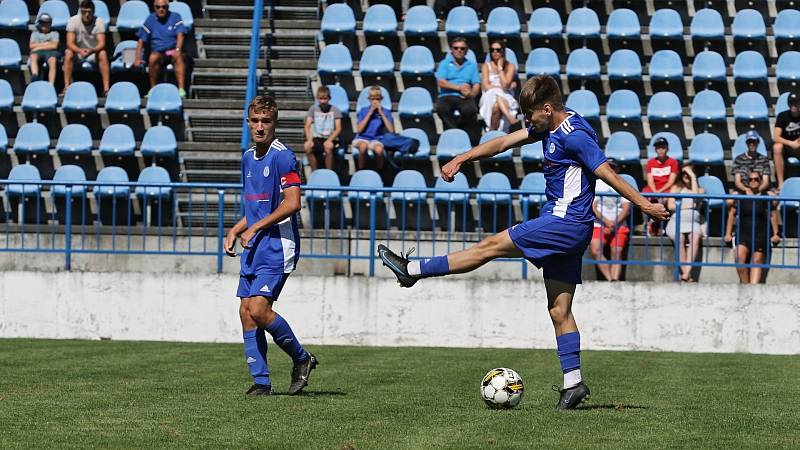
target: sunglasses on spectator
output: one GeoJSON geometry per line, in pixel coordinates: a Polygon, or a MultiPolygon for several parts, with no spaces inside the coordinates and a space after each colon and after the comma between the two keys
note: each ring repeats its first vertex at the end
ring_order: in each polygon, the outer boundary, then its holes
{"type": "Polygon", "coordinates": [[[169,6],[167,5],[154,5],[154,8],[157,9],[165,9],[165,10],[169,8],[169,6]]]}
{"type": "Polygon", "coordinates": [[[501,48],[492,47],[491,50],[493,52],[497,52],[499,53],[503,51],[503,49],[501,48]]]}
{"type": "Polygon", "coordinates": [[[452,47],[452,50],[455,51],[466,51],[467,49],[467,47],[463,47],[459,46],[460,47],[452,47]]]}
{"type": "Polygon", "coordinates": [[[369,96],[368,99],[371,100],[382,100],[382,96],[369,96]]]}
{"type": "Polygon", "coordinates": [[[749,181],[760,181],[760,178],[758,177],[751,177],[750,176],[749,181]]]}

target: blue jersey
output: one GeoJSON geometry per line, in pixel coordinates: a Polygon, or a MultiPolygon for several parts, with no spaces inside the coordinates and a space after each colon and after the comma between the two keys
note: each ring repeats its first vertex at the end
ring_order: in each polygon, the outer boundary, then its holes
{"type": "Polygon", "coordinates": [[[137,37],[146,43],[151,42],[151,51],[160,52],[164,52],[168,50],[175,49],[177,45],[177,36],[180,32],[187,35],[188,31],[179,13],[169,11],[164,20],[159,20],[155,13],[151,13],[145,20],[142,26],[137,33],[137,37]]]}
{"type": "MultiPolygon", "coordinates": [[[[245,152],[242,159],[242,178],[244,182],[244,194],[245,216],[249,227],[269,215],[276,210],[282,200],[281,193],[286,188],[300,185],[300,178],[295,157],[293,151],[275,138],[266,154],[257,159],[254,146],[245,152]]],[[[255,275],[289,273],[293,271],[299,256],[300,243],[297,216],[294,214],[281,222],[258,232],[250,243],[251,248],[244,250],[241,256],[241,275],[255,275]]]]}
{"type": "Polygon", "coordinates": [[[592,207],[596,177],[593,171],[607,159],[599,146],[597,135],[593,128],[579,114],[567,108],[568,117],[552,132],[536,133],[531,126],[528,130],[529,136],[542,140],[544,159],[544,174],[546,182],[545,193],[548,201],[541,210],[541,216],[548,214],[578,222],[593,222],[595,218],[592,207]]]}

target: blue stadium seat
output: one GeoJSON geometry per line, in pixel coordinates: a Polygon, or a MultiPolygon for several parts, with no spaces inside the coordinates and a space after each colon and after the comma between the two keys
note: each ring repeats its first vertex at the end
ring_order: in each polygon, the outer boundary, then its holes
{"type": "Polygon", "coordinates": [[[507,48],[520,53],[523,51],[520,35],[521,28],[518,13],[513,9],[506,6],[501,6],[492,9],[488,17],[486,24],[486,32],[489,40],[502,39],[506,44],[507,48]]]}
{"type": "Polygon", "coordinates": [[[475,222],[472,208],[469,204],[469,195],[464,193],[442,192],[437,191],[454,190],[469,190],[469,184],[466,177],[463,173],[457,172],[452,182],[447,182],[439,176],[437,179],[435,185],[437,192],[434,195],[434,202],[436,206],[438,222],[443,231],[472,232],[475,228],[475,222]]]}
{"type": "Polygon", "coordinates": [[[549,48],[535,48],[528,56],[525,69],[527,77],[530,77],[545,74],[558,78],[560,73],[560,64],[556,52],[549,48]]]}
{"type": "Polygon", "coordinates": [[[719,92],[707,89],[698,92],[694,97],[691,108],[691,113],[693,125],[696,134],[704,132],[709,132],[714,134],[719,138],[727,142],[730,138],[728,134],[726,118],[726,107],[722,96],[719,92]]]}
{"type": "MultiPolygon", "coordinates": [[[[11,220],[16,223],[47,223],[47,218],[44,200],[41,195],[41,186],[37,184],[9,184],[6,189],[6,193],[11,209],[11,220]],[[20,218],[20,209],[22,209],[22,215],[20,218]]],[[[28,164],[20,164],[11,169],[8,179],[11,181],[25,182],[36,182],[42,179],[40,174],[35,166],[28,164]]]]}
{"type": "Polygon", "coordinates": [[[0,69],[2,69],[4,75],[14,70],[20,71],[22,57],[20,47],[15,40],[7,38],[2,38],[0,41],[0,69]]]}
{"type": "Polygon", "coordinates": [[[44,125],[34,122],[24,124],[18,131],[13,147],[14,152],[17,156],[20,163],[27,162],[36,166],[40,173],[45,176],[45,179],[51,179],[54,172],[54,167],[52,159],[49,153],[50,139],[47,129],[44,125]]]}
{"type": "Polygon", "coordinates": [[[106,4],[103,0],[93,0],[94,5],[95,9],[94,15],[97,17],[102,19],[106,25],[106,29],[108,30],[108,28],[111,23],[111,16],[109,12],[108,6],[106,4]]]}
{"type": "Polygon", "coordinates": [[[534,9],[528,22],[528,35],[534,52],[539,49],[552,49],[555,54],[565,55],[564,49],[565,49],[563,37],[562,38],[563,24],[559,12],[552,8],[548,7],[541,7],[534,9]]]}
{"type": "Polygon", "coordinates": [[[657,92],[649,100],[647,114],[650,124],[651,134],[655,134],[660,131],[668,131],[677,134],[681,140],[685,137],[685,132],[683,128],[681,103],[677,95],[672,92],[657,92]]]}
{"type": "Polygon", "coordinates": [[[175,135],[172,129],[166,126],[155,126],[148,129],[144,136],[140,147],[140,151],[146,163],[150,163],[164,168],[169,173],[171,180],[178,181],[177,146],[175,135]]]}
{"type": "Polygon", "coordinates": [[[437,145],[437,157],[440,162],[444,162],[449,161],[453,157],[470,149],[471,146],[468,134],[464,130],[458,129],[448,129],[443,132],[439,138],[437,145]]]}
{"type": "Polygon", "coordinates": [[[778,58],[775,75],[779,91],[793,90],[797,90],[800,83],[800,51],[786,51],[778,58]]]}
{"type": "Polygon", "coordinates": [[[371,45],[363,51],[359,67],[359,70],[365,86],[374,85],[379,85],[385,88],[389,94],[389,100],[396,99],[397,95],[397,91],[394,74],[394,62],[392,54],[388,47],[381,45],[371,45]]]}
{"type": "Polygon", "coordinates": [[[415,154],[407,154],[403,156],[407,160],[417,160],[429,162],[431,153],[430,141],[425,131],[419,128],[404,128],[401,133],[401,135],[419,140],[419,148],[415,154]]]}
{"type": "Polygon", "coordinates": [[[325,43],[329,45],[338,43],[344,45],[353,55],[358,55],[358,45],[355,38],[356,26],[356,20],[352,9],[346,3],[336,3],[328,5],[325,9],[320,27],[325,43]]]}
{"type": "Polygon", "coordinates": [[[621,164],[636,163],[640,163],[640,149],[637,137],[632,133],[625,131],[617,131],[610,135],[605,147],[605,153],[608,158],[612,158],[617,162],[621,164]]]}
{"type": "Polygon", "coordinates": [[[38,17],[45,13],[49,14],[52,18],[52,29],[59,31],[65,30],[70,16],[69,10],[67,4],[61,0],[48,0],[42,3],[36,15],[38,17]]]}
{"type": "Polygon", "coordinates": [[[493,172],[483,174],[476,188],[478,204],[480,212],[479,224],[485,233],[496,233],[508,228],[514,224],[514,213],[511,200],[512,198],[510,194],[502,194],[488,193],[485,191],[494,191],[511,190],[511,185],[505,174],[493,172]]]}
{"type": "Polygon", "coordinates": [[[734,62],[733,69],[734,82],[737,93],[741,92],[752,91],[758,92],[765,96],[769,96],[768,80],[767,76],[768,72],[766,63],[762,54],[756,51],[747,50],[742,52],[738,53],[734,62]]]}
{"type": "Polygon", "coordinates": [[[768,107],[764,98],[761,94],[754,92],[745,92],[739,94],[736,99],[733,112],[737,133],[741,134],[753,129],[763,136],[770,136],[771,130],[769,123],[768,107]]]}
{"type": "Polygon", "coordinates": [[[101,128],[100,118],[97,110],[98,106],[98,100],[94,86],[90,83],[83,81],[78,81],[71,84],[68,88],[62,101],[62,110],[69,124],[82,124],[87,126],[94,139],[100,138],[101,128]]]}
{"type": "Polygon", "coordinates": [[[780,113],[789,109],[788,104],[788,98],[791,92],[783,92],[779,97],[775,105],[775,115],[780,114],[780,113]]]}
{"type": "MultiPolygon", "coordinates": [[[[156,226],[168,226],[173,224],[174,212],[173,191],[172,187],[165,187],[149,185],[135,187],[135,193],[142,207],[142,215],[145,225],[156,226]]],[[[138,183],[143,184],[153,183],[158,185],[170,183],[170,176],[164,168],[157,166],[150,166],[143,169],[138,178],[138,183]]]]}
{"type": "MultiPolygon", "coordinates": [[[[735,140],[731,153],[731,160],[735,159],[739,155],[747,151],[746,137],[746,133],[741,133],[735,140]]],[[[766,145],[764,141],[763,136],[759,135],[759,143],[757,147],[757,152],[764,156],[768,156],[767,151],[766,145]]]]}
{"type": "Polygon", "coordinates": [[[538,168],[540,169],[544,158],[543,154],[542,141],[537,141],[533,143],[523,145],[520,149],[520,154],[523,164],[524,172],[531,172],[538,168]]]}
{"type": "Polygon", "coordinates": [[[185,27],[189,30],[193,30],[194,19],[191,8],[188,4],[181,1],[172,0],[170,3],[170,10],[180,15],[185,27]]]}
{"type": "MultiPolygon", "coordinates": [[[[369,85],[360,91],[356,104],[356,113],[363,108],[370,106],[369,93],[369,85]]],[[[381,106],[384,108],[391,110],[392,106],[391,98],[390,100],[388,92],[384,87],[380,86],[381,93],[382,97],[381,106]]]]}
{"type": "MultiPolygon", "coordinates": [[[[482,173],[497,172],[504,174],[511,182],[512,186],[518,185],[515,167],[513,160],[513,149],[509,149],[489,158],[479,161],[482,173]]],[[[479,143],[484,143],[490,140],[506,135],[507,133],[497,130],[485,132],[480,138],[479,143]]]]}
{"type": "Polygon", "coordinates": [[[636,92],[626,89],[621,89],[613,91],[607,103],[606,110],[606,118],[611,132],[622,131],[626,131],[638,136],[643,136],[642,118],[640,99],[636,92]]]}
{"type": "Polygon", "coordinates": [[[403,230],[410,232],[417,231],[428,231],[432,230],[432,223],[430,210],[426,201],[426,194],[418,191],[427,187],[423,175],[419,172],[415,170],[402,170],[395,176],[392,188],[407,189],[407,192],[391,192],[390,197],[395,213],[394,225],[403,230]]]}
{"type": "Polygon", "coordinates": [[[623,89],[627,89],[632,90],[641,96],[644,91],[642,77],[642,64],[638,54],[632,50],[628,49],[621,49],[613,52],[610,57],[607,64],[607,72],[610,86],[612,91],[623,89]]]}
{"type": "Polygon", "coordinates": [[[139,0],[128,0],[121,4],[116,23],[117,28],[120,33],[129,33],[125,36],[130,36],[140,28],[149,14],[149,8],[146,2],[139,0]]]}
{"type": "Polygon", "coordinates": [[[570,90],[576,90],[581,88],[581,87],[602,93],[600,78],[601,66],[597,55],[593,50],[586,48],[578,48],[570,53],[566,65],[566,73],[570,88],[570,90]]]}
{"type": "Polygon", "coordinates": [[[649,32],[652,46],[654,52],[659,50],[670,49],[678,52],[681,56],[685,56],[683,33],[683,23],[680,15],[676,10],[665,8],[656,10],[651,17],[649,28],[649,32]]]}
{"type": "Polygon", "coordinates": [[[602,138],[602,128],[600,124],[600,107],[598,99],[593,91],[586,89],[579,89],[571,92],[566,99],[565,106],[577,112],[587,120],[598,132],[598,137],[602,138]]]}
{"type": "Polygon", "coordinates": [[[67,217],[67,209],[66,198],[68,190],[68,186],[66,183],[74,182],[79,184],[69,185],[71,217],[70,224],[75,225],[88,224],[90,221],[90,208],[89,203],[86,197],[86,186],[79,183],[87,181],[86,175],[81,167],[74,165],[62,165],[55,173],[52,181],[60,181],[65,183],[53,185],[51,191],[57,219],[59,224],[64,225],[68,224],[67,217]]]}
{"type": "Polygon", "coordinates": [[[127,125],[121,124],[114,124],[105,129],[99,145],[99,152],[103,160],[104,166],[116,166],[124,169],[127,173],[128,179],[137,179],[139,174],[139,166],[134,153],[136,144],[133,132],[127,125]]]}
{"type": "Polygon", "coordinates": [[[438,38],[438,24],[436,15],[432,8],[426,5],[417,5],[408,9],[403,25],[404,34],[408,46],[417,45],[426,47],[434,53],[438,54],[441,50],[438,38]]]}
{"type": "Polygon", "coordinates": [[[731,33],[734,40],[734,48],[737,53],[746,50],[753,50],[761,52],[766,51],[766,28],[763,17],[760,12],[753,9],[743,9],[736,12],[731,28],[731,33]]]}
{"type": "Polygon", "coordinates": [[[141,100],[138,88],[132,82],[124,81],[119,81],[112,85],[107,95],[104,107],[110,123],[113,124],[124,124],[129,126],[133,131],[135,136],[139,139],[144,136],[144,121],[140,111],[141,107],[141,100]]]}
{"type": "Polygon", "coordinates": [[[311,189],[311,187],[332,186],[337,187],[341,186],[338,175],[332,170],[322,168],[313,171],[309,177],[304,191],[311,219],[311,227],[315,229],[338,229],[342,227],[345,222],[344,210],[341,206],[342,190],[325,190],[311,189]]]}
{"type": "Polygon", "coordinates": [[[27,122],[37,121],[45,125],[51,137],[56,137],[60,131],[60,120],[56,111],[57,99],[56,91],[52,84],[46,81],[36,81],[27,85],[21,104],[22,109],[25,113],[27,122]]]}
{"type": "Polygon", "coordinates": [[[696,172],[708,174],[713,170],[715,176],[725,176],[724,165],[724,155],[722,143],[716,135],[709,133],[701,133],[696,135],[692,141],[688,151],[688,157],[689,163],[693,164],[696,172]]]}
{"type": "Polygon", "coordinates": [[[611,52],[621,49],[629,49],[638,52],[642,52],[641,31],[640,22],[637,14],[633,10],[625,8],[615,9],[610,15],[606,27],[606,34],[611,52]]]}
{"type": "Polygon", "coordinates": [[[683,80],[683,74],[684,66],[679,54],[672,50],[659,50],[654,53],[650,61],[649,70],[649,74],[651,85],[653,92],[666,91],[670,91],[678,94],[680,98],[686,99],[686,89],[683,80]]]}
{"type": "Polygon", "coordinates": [[[339,108],[343,115],[350,113],[350,108],[348,99],[346,91],[341,86],[335,85],[328,85],[330,92],[330,103],[335,106],[339,108]]]}
{"type": "Polygon", "coordinates": [[[483,55],[482,47],[480,39],[480,26],[476,11],[468,6],[458,6],[449,10],[445,23],[445,33],[449,39],[458,36],[462,36],[466,38],[470,49],[477,53],[478,59],[482,59],[483,55]]]}
{"type": "Polygon", "coordinates": [[[176,85],[169,83],[159,83],[150,90],[146,105],[146,110],[150,117],[151,124],[165,125],[171,127],[178,138],[182,141],[185,121],[183,117],[182,100],[180,96],[176,85]]]}
{"type": "Polygon", "coordinates": [[[11,85],[7,80],[0,78],[0,123],[8,135],[12,137],[16,136],[18,128],[19,128],[16,114],[13,110],[14,100],[14,94],[11,85]]]}
{"type": "Polygon", "coordinates": [[[724,37],[725,33],[725,26],[721,14],[716,10],[709,8],[697,10],[692,19],[690,27],[690,33],[693,47],[696,54],[703,50],[710,50],[718,52],[726,52],[724,37]]]}
{"type": "MultiPolygon", "coordinates": [[[[123,58],[123,54],[127,52],[135,52],[137,44],[137,40],[125,40],[118,43],[115,47],[110,65],[111,71],[116,73],[130,71],[144,73],[144,66],[134,67],[131,60],[129,64],[125,62],[125,58],[123,58]]],[[[125,3],[128,4],[132,2],[130,1],[125,3]]]]}
{"type": "Polygon", "coordinates": [[[668,141],[669,149],[667,153],[668,156],[680,162],[683,160],[683,147],[680,138],[675,134],[671,132],[661,132],[653,134],[647,147],[647,159],[653,159],[656,155],[654,144],[655,140],[663,136],[668,141]]]}
{"type": "Polygon", "coordinates": [[[8,30],[9,29],[27,30],[30,17],[27,5],[23,0],[3,0],[0,4],[0,28],[8,30]]]}
{"type": "Polygon", "coordinates": [[[522,211],[523,221],[532,219],[539,216],[539,208],[547,201],[545,193],[546,191],[546,183],[543,172],[533,172],[527,174],[523,179],[520,186],[520,190],[531,193],[532,194],[520,196],[520,203],[522,211]]]}
{"type": "Polygon", "coordinates": [[[800,47],[797,41],[800,36],[800,32],[797,24],[800,23],[800,10],[794,9],[786,9],[779,12],[776,17],[773,27],[773,32],[776,49],[779,55],[787,51],[800,49],[800,47]]]}
{"type": "Polygon", "coordinates": [[[94,157],[91,152],[93,143],[91,134],[89,128],[81,124],[69,124],[62,130],[56,145],[56,151],[61,165],[74,165],[80,167],[85,176],[92,180],[96,177],[97,171],[94,157]]]}
{"type": "Polygon", "coordinates": [[[567,20],[566,27],[566,35],[571,50],[584,47],[591,49],[596,52],[602,52],[602,47],[600,37],[600,22],[597,13],[592,9],[585,7],[581,7],[572,10],[567,20]]]}
{"type": "MultiPolygon", "coordinates": [[[[317,69],[320,79],[323,84],[329,85],[333,84],[340,85],[348,92],[350,100],[355,100],[356,96],[355,86],[352,74],[352,59],[351,54],[347,47],[341,44],[332,44],[325,46],[320,55],[318,61],[317,69]]],[[[336,4],[330,6],[336,6],[336,4]]]]}
{"type": "Polygon", "coordinates": [[[398,24],[394,10],[391,6],[384,4],[374,4],[368,8],[364,17],[362,29],[368,46],[375,45],[382,45],[388,47],[394,54],[399,53],[400,48],[397,30],[398,24]]]}
{"type": "Polygon", "coordinates": [[[107,166],[98,173],[97,182],[109,183],[95,186],[93,190],[97,203],[97,214],[102,225],[112,225],[116,226],[125,225],[131,225],[136,222],[133,217],[133,208],[131,207],[130,192],[130,186],[116,186],[111,183],[127,183],[130,179],[125,170],[119,167],[111,166],[107,166]]]}
{"type": "MultiPolygon", "coordinates": [[[[367,191],[349,191],[348,198],[351,204],[351,208],[353,220],[353,226],[357,229],[370,229],[370,211],[371,193],[367,191]]],[[[383,183],[380,176],[377,172],[367,169],[355,171],[348,186],[362,188],[383,188],[383,183]]],[[[387,229],[388,225],[388,214],[386,210],[386,203],[381,192],[374,195],[375,207],[375,228],[381,230],[387,229]]]]}
{"type": "Polygon", "coordinates": [[[727,67],[723,58],[719,53],[712,51],[702,51],[695,56],[692,66],[692,79],[696,91],[700,91],[704,89],[711,89],[722,92],[727,92],[727,86],[726,73],[727,67]]]}
{"type": "Polygon", "coordinates": [[[414,87],[421,87],[433,92],[436,88],[436,80],[434,75],[436,66],[432,53],[427,47],[416,45],[407,48],[403,53],[400,63],[400,72],[403,82],[405,88],[414,87]]]}
{"type": "MultiPolygon", "coordinates": [[[[7,150],[8,144],[8,136],[5,127],[0,123],[0,179],[7,179],[11,169],[12,164],[11,159],[9,155],[7,150]]],[[[0,206],[0,214],[2,214],[3,210],[0,206]]]]}
{"type": "MultiPolygon", "coordinates": [[[[710,175],[707,175],[698,177],[698,185],[704,189],[704,193],[710,196],[720,196],[727,195],[728,193],[722,181],[717,177],[710,175]]],[[[720,198],[709,198],[706,201],[710,209],[714,212],[721,215],[724,204],[724,200],[720,198]]],[[[713,219],[711,224],[709,224],[708,231],[709,235],[714,236],[722,236],[724,233],[724,227],[719,225],[713,227],[713,219]]],[[[726,218],[722,217],[723,221],[726,218]]]]}
{"type": "Polygon", "coordinates": [[[423,129],[431,142],[437,138],[437,134],[433,117],[434,106],[433,101],[428,90],[420,87],[410,87],[405,90],[401,96],[398,106],[398,114],[403,128],[418,128],[423,129]]]}
{"type": "Polygon", "coordinates": [[[780,214],[786,221],[783,225],[785,237],[790,238],[796,238],[800,233],[798,230],[800,227],[798,224],[798,208],[800,208],[800,202],[793,200],[785,200],[790,198],[795,199],[800,197],[800,177],[790,177],[785,180],[779,196],[782,197],[780,214]]]}

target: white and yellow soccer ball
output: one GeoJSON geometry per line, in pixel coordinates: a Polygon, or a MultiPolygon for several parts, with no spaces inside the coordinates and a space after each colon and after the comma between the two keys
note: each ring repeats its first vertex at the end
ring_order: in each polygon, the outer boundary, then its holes
{"type": "Polygon", "coordinates": [[[489,371],[482,379],[480,391],[481,397],[488,407],[495,409],[509,409],[519,405],[523,398],[524,392],[524,387],[522,378],[516,371],[506,368],[496,368],[489,371]]]}

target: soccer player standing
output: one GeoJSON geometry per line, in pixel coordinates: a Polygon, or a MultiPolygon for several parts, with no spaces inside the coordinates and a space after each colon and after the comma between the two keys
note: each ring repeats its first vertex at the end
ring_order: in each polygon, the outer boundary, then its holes
{"type": "Polygon", "coordinates": [[[273,339],[294,361],[289,392],[290,396],[299,393],[308,383],[309,375],[318,363],[316,357],[303,348],[287,322],[272,309],[288,277],[295,268],[299,255],[299,233],[296,215],[301,206],[300,180],[295,157],[292,150],[275,138],[274,133],[279,110],[274,99],[268,96],[256,96],[248,107],[248,123],[254,145],[242,156],[242,176],[244,187],[245,216],[228,233],[224,242],[225,252],[234,257],[236,240],[240,239],[242,247],[240,279],[236,295],[241,298],[239,313],[243,329],[244,355],[254,382],[253,386],[247,391],[247,395],[271,395],[272,389],[267,360],[267,343],[265,332],[269,333],[273,339]]]}
{"type": "Polygon", "coordinates": [[[592,211],[595,181],[598,177],[650,216],[658,220],[666,220],[669,214],[663,205],[649,202],[614,172],[600,148],[595,131],[579,114],[564,107],[559,86],[553,78],[544,75],[528,79],[520,94],[520,110],[524,113],[528,128],[491,140],[457,156],[442,168],[442,178],[451,182],[463,163],[491,157],[510,148],[541,140],[543,144],[547,202],[541,210],[540,217],[516,225],[484,240],[466,250],[413,262],[406,257],[393,253],[385,245],[379,245],[378,252],[385,265],[395,273],[401,286],[410,287],[422,278],[469,272],[496,258],[524,257],[543,270],[549,312],[555,331],[557,348],[564,379],[556,409],[573,409],[589,395],[589,388],[583,383],[580,371],[580,336],[571,308],[576,285],[581,283],[582,258],[592,237],[594,215],[592,211]]]}

